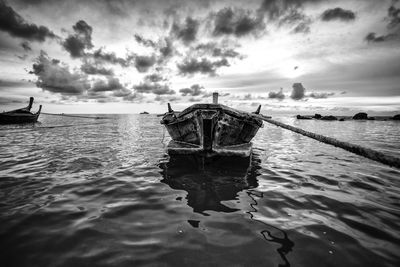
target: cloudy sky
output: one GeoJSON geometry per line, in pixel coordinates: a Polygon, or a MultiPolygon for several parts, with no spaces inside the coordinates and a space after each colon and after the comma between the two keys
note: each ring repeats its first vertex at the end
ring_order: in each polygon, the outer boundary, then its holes
{"type": "Polygon", "coordinates": [[[34,96],[37,103],[43,104],[45,112],[86,113],[137,113],[142,111],[165,112],[167,102],[171,102],[176,111],[194,103],[211,101],[210,94],[215,91],[220,92],[220,102],[244,110],[255,110],[258,104],[262,104],[264,113],[296,113],[350,114],[360,111],[376,114],[400,113],[400,0],[250,0],[246,1],[222,0],[27,0],[0,0],[0,111],[26,104],[29,96],[34,96]]]}

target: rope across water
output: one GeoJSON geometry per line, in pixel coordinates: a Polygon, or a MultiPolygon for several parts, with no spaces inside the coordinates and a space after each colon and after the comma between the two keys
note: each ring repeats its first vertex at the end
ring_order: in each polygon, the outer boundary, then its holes
{"type": "Polygon", "coordinates": [[[341,148],[345,150],[367,158],[390,166],[395,167],[400,169],[400,158],[394,157],[372,149],[363,147],[362,146],[341,141],[334,138],[325,136],[311,132],[289,125],[283,123],[261,115],[253,114],[253,116],[275,125],[283,128],[300,134],[311,138],[330,145],[341,148]]]}
{"type": "Polygon", "coordinates": [[[83,118],[98,119],[104,119],[108,117],[104,117],[96,116],[97,117],[89,116],[75,115],[65,114],[61,114],[47,113],[41,112],[41,114],[49,115],[54,116],[71,117],[83,118]]]}

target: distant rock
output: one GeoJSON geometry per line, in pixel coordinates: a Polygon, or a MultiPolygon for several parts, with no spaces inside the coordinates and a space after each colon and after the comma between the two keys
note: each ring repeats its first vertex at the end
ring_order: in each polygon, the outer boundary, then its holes
{"type": "Polygon", "coordinates": [[[400,120],[400,114],[398,114],[394,116],[393,115],[392,120],[400,120]]]}
{"type": "Polygon", "coordinates": [[[375,120],[375,117],[368,117],[368,120],[375,120]]]}
{"type": "Polygon", "coordinates": [[[339,121],[345,121],[345,119],[344,118],[340,118],[339,121]]]}
{"type": "Polygon", "coordinates": [[[321,119],[322,117],[322,115],[320,114],[316,114],[312,117],[316,119],[321,119]]]}
{"type": "Polygon", "coordinates": [[[145,114],[149,114],[149,113],[145,111],[140,113],[141,115],[145,114]]]}
{"type": "Polygon", "coordinates": [[[367,113],[361,112],[356,114],[355,114],[352,119],[355,120],[367,120],[368,118],[368,117],[367,113]]]}
{"type": "Polygon", "coordinates": [[[338,118],[334,116],[330,115],[328,116],[324,116],[320,119],[322,120],[326,120],[331,121],[338,120],[338,118]]]}
{"type": "Polygon", "coordinates": [[[297,115],[296,118],[300,120],[310,120],[313,118],[308,116],[297,115]]]}

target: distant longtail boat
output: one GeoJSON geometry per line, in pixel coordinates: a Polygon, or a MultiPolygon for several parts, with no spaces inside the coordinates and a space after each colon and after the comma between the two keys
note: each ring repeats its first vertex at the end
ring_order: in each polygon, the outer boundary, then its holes
{"type": "Polygon", "coordinates": [[[250,156],[252,148],[251,140],[256,134],[259,128],[263,126],[263,121],[255,116],[254,114],[259,114],[261,106],[258,107],[257,111],[252,114],[234,109],[218,103],[218,93],[213,93],[213,104],[195,104],[178,113],[173,111],[168,102],[168,111],[163,117],[161,122],[165,127],[173,140],[167,146],[168,153],[175,154],[192,154],[201,153],[207,156],[221,155],[232,156],[241,156],[246,157],[250,156]]]}
{"type": "Polygon", "coordinates": [[[35,113],[33,113],[30,111],[32,107],[34,99],[33,97],[30,97],[30,101],[28,106],[24,108],[14,110],[0,113],[0,124],[12,124],[29,123],[33,123],[37,122],[39,116],[41,111],[42,105],[39,106],[39,110],[35,113]]]}

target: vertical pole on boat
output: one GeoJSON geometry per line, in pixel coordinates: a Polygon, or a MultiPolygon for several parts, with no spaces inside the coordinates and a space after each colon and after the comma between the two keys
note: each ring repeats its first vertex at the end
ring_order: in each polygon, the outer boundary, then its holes
{"type": "Polygon", "coordinates": [[[168,111],[169,113],[173,112],[173,111],[171,107],[170,103],[166,104],[168,105],[168,111]]]}
{"type": "Polygon", "coordinates": [[[30,97],[29,106],[28,104],[27,110],[30,111],[32,107],[34,99],[33,97],[30,97]]]}
{"type": "Polygon", "coordinates": [[[218,104],[218,92],[214,92],[213,95],[213,104],[218,104]]]}

